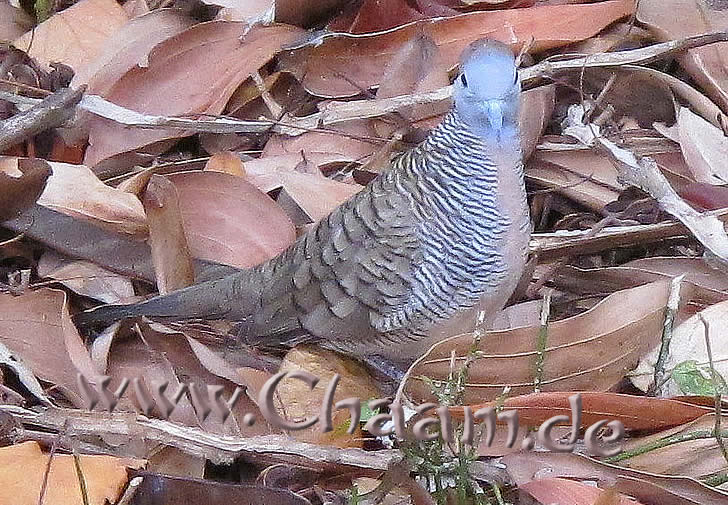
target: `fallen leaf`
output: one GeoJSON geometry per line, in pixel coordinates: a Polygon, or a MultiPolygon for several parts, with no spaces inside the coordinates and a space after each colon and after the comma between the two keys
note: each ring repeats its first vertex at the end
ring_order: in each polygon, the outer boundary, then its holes
{"type": "Polygon", "coordinates": [[[135,505],[164,505],[176,503],[204,503],[208,505],[257,505],[262,504],[291,505],[311,505],[308,500],[286,489],[279,489],[266,487],[259,485],[246,485],[169,476],[143,472],[139,474],[143,479],[134,501],[135,505]]]}
{"type": "Polygon", "coordinates": [[[641,503],[620,493],[612,497],[609,501],[602,501],[609,492],[583,483],[561,478],[545,478],[530,481],[519,486],[519,488],[527,492],[541,503],[564,505],[633,505],[641,503]]]}
{"type": "MultiPolygon", "coordinates": [[[[549,323],[541,386],[543,391],[605,391],[620,381],[626,373],[633,369],[640,357],[660,341],[670,282],[661,281],[613,293],[589,310],[573,317],[549,323]]],[[[536,325],[487,332],[478,346],[480,353],[470,367],[465,394],[466,405],[495,400],[506,387],[511,387],[510,395],[521,395],[533,391],[537,343],[540,327],[536,325]]],[[[455,351],[456,363],[463,363],[473,343],[473,335],[465,334],[442,341],[431,348],[409,371],[410,378],[404,390],[415,401],[433,398],[430,386],[419,378],[424,376],[436,381],[446,381],[450,372],[451,352],[455,351]]]]}
{"type": "Polygon", "coordinates": [[[149,240],[153,261],[155,266],[156,282],[159,293],[163,294],[192,285],[195,280],[192,259],[185,234],[181,209],[176,188],[170,180],[161,175],[152,175],[142,198],[149,228],[149,240]]]}
{"type": "MultiPolygon", "coordinates": [[[[289,421],[300,422],[307,418],[318,415],[324,402],[324,392],[335,374],[340,374],[340,379],[334,395],[334,403],[354,396],[364,402],[380,397],[380,391],[365,367],[358,362],[334,352],[310,346],[298,346],[288,352],[278,371],[305,370],[321,380],[312,390],[304,381],[289,379],[281,381],[276,389],[280,415],[289,421]]],[[[321,419],[310,428],[289,433],[297,440],[326,445],[334,445],[340,447],[361,447],[362,434],[358,426],[352,435],[346,433],[350,426],[349,410],[332,410],[333,431],[321,433],[321,419]]]]}
{"type": "Polygon", "coordinates": [[[36,291],[27,292],[20,296],[15,296],[8,293],[0,293],[0,341],[4,344],[40,378],[55,385],[78,407],[83,404],[77,384],[77,374],[82,373],[88,377],[100,373],[95,368],[79,334],[69,316],[66,294],[58,290],[43,288],[36,291]]]}
{"type": "Polygon", "coordinates": [[[728,184],[728,170],[725,165],[725,161],[728,156],[728,139],[722,131],[685,107],[680,107],[678,113],[677,124],[679,135],[679,141],[683,155],[692,174],[696,181],[700,183],[719,184],[728,184]]]}
{"type": "MultiPolygon", "coordinates": [[[[637,12],[637,21],[651,31],[661,41],[673,40],[688,36],[725,30],[728,26],[728,13],[722,3],[703,0],[640,0],[637,12]]],[[[680,63],[690,75],[723,110],[728,110],[728,72],[726,68],[724,56],[728,43],[719,43],[688,50],[683,56],[677,57],[680,63]]]]}
{"type": "Polygon", "coordinates": [[[13,159],[0,157],[0,222],[14,218],[32,206],[38,199],[45,188],[52,171],[49,164],[43,160],[33,159],[20,159],[15,163],[13,159]]]}
{"type": "Polygon", "coordinates": [[[42,278],[52,278],[78,294],[99,300],[106,303],[116,303],[134,296],[134,291],[131,281],[127,278],[105,269],[91,262],[67,258],[59,255],[51,250],[47,250],[38,262],[38,276],[42,278]]]}
{"type": "Polygon", "coordinates": [[[0,0],[0,41],[7,41],[16,39],[28,31],[33,25],[32,19],[23,10],[18,7],[11,5],[8,0],[0,0]]]}
{"type": "Polygon", "coordinates": [[[195,257],[241,268],[246,268],[256,265],[277,255],[289,246],[295,239],[295,230],[290,220],[273,200],[242,178],[222,173],[209,171],[205,172],[182,172],[168,176],[176,188],[186,237],[191,253],[195,257]]]}
{"type": "MultiPolygon", "coordinates": [[[[50,162],[53,173],[48,179],[44,190],[37,202],[44,207],[91,223],[107,230],[139,238],[146,236],[147,232],[146,218],[141,202],[133,195],[108,186],[99,180],[97,176],[85,166],[56,162],[50,162]]],[[[4,163],[16,162],[21,163],[23,159],[11,158],[3,158],[4,163]]]]}
{"type": "MultiPolygon", "coordinates": [[[[247,31],[244,23],[214,21],[195,25],[156,45],[149,54],[146,66],[136,65],[112,86],[106,96],[109,101],[141,113],[169,116],[203,114],[220,114],[236,88],[254,72],[271,59],[281,47],[300,34],[300,30],[286,25],[254,26],[247,31]]],[[[160,130],[130,129],[102,118],[93,118],[88,125],[90,136],[84,162],[91,167],[109,157],[141,148],[160,141],[179,138],[190,134],[180,130],[160,130]]]]}
{"type": "Polygon", "coordinates": [[[232,21],[244,21],[252,26],[257,23],[265,25],[273,23],[276,8],[276,4],[275,0],[202,0],[203,4],[219,6],[222,7],[222,11],[218,13],[217,18],[232,21]]]}
{"type": "Polygon", "coordinates": [[[624,452],[636,451],[641,448],[651,446],[672,437],[676,439],[674,443],[661,447],[656,447],[650,451],[620,460],[618,464],[629,468],[657,474],[689,477],[700,479],[720,472],[725,469],[726,462],[722,455],[715,437],[710,434],[715,427],[715,418],[713,413],[709,413],[698,419],[679,427],[643,437],[629,439],[624,446],[624,452]],[[690,434],[697,432],[707,433],[707,437],[694,439],[690,439],[690,434]],[[678,441],[682,434],[686,437],[683,441],[678,441]]]}
{"type": "Polygon", "coordinates": [[[506,465],[508,473],[519,487],[535,479],[546,477],[575,479],[587,481],[598,481],[605,486],[613,486],[616,491],[633,497],[647,504],[674,505],[723,505],[728,497],[728,493],[708,486],[690,478],[657,475],[624,468],[600,462],[580,455],[548,452],[521,452],[506,455],[502,461],[506,465]]]}
{"type": "Polygon", "coordinates": [[[81,0],[36,26],[32,31],[26,33],[14,42],[14,46],[25,51],[37,61],[47,66],[56,62],[64,63],[74,69],[79,69],[88,64],[102,52],[106,42],[112,34],[128,21],[128,16],[121,6],[114,0],[81,0]]]}
{"type": "MultiPolygon", "coordinates": [[[[627,430],[656,430],[679,425],[692,421],[705,414],[711,412],[712,407],[704,407],[666,398],[655,398],[606,392],[580,391],[582,402],[582,427],[587,427],[601,420],[620,420],[627,430]]],[[[507,398],[497,403],[505,410],[517,410],[519,425],[537,427],[553,416],[560,415],[571,415],[569,397],[575,395],[577,391],[568,392],[542,392],[507,398]]],[[[462,407],[451,407],[450,412],[455,416],[462,418],[462,407]]],[[[482,407],[495,406],[495,401],[487,404],[471,405],[472,411],[476,411],[482,407]]]]}
{"type": "Polygon", "coordinates": [[[283,66],[297,75],[309,92],[318,96],[331,97],[352,96],[367,88],[380,84],[387,64],[402,45],[408,42],[418,33],[424,33],[434,40],[439,48],[444,62],[451,67],[456,64],[462,50],[472,41],[487,36],[518,46],[530,43],[532,52],[539,52],[587,38],[617,19],[630,15],[635,9],[634,0],[609,0],[603,2],[584,4],[535,6],[531,8],[469,13],[445,18],[426,19],[382,32],[368,33],[355,38],[346,35],[328,34],[313,34],[309,40],[297,44],[297,49],[281,54],[283,66]]]}
{"type": "Polygon", "coordinates": [[[243,163],[239,156],[232,152],[228,151],[214,153],[205,165],[204,170],[218,172],[226,173],[230,175],[243,177],[246,175],[243,163]]]}
{"type": "MultiPolygon", "coordinates": [[[[45,488],[44,503],[62,503],[66,505],[84,505],[79,479],[73,455],[56,453],[51,461],[46,483],[44,482],[48,463],[49,455],[42,453],[37,442],[25,442],[0,449],[0,465],[4,470],[0,475],[0,502],[18,505],[38,505],[41,488],[45,488]]],[[[103,455],[82,455],[78,455],[80,469],[83,475],[89,505],[102,505],[109,502],[115,503],[120,497],[128,479],[127,468],[136,469],[144,468],[146,460],[127,458],[119,458],[103,455]]]]}
{"type": "MultiPolygon", "coordinates": [[[[708,357],[706,345],[705,328],[700,319],[701,314],[709,326],[712,352],[714,363],[714,370],[723,377],[728,377],[728,347],[720,334],[728,317],[728,301],[713,305],[700,312],[673,329],[669,350],[669,354],[664,364],[664,370],[670,371],[683,361],[696,360],[705,368],[708,364],[708,357]]],[[[648,353],[643,356],[631,379],[634,385],[644,391],[652,384],[660,346],[658,345],[648,353]]],[[[678,384],[671,378],[659,388],[661,395],[669,397],[681,394],[678,384]]]]}

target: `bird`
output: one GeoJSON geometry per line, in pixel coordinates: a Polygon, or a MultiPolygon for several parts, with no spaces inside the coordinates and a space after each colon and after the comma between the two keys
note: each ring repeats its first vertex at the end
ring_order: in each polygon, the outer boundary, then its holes
{"type": "Polygon", "coordinates": [[[76,315],[79,326],[90,327],[138,316],[166,320],[224,320],[238,323],[239,333],[262,342],[284,342],[293,335],[305,335],[320,346],[393,370],[403,370],[439,340],[474,329],[481,310],[489,317],[497,313],[512,295],[524,270],[531,230],[525,186],[519,128],[520,83],[516,59],[508,45],[491,39],[479,39],[464,48],[453,87],[451,110],[420,144],[397,156],[369,185],[336,208],[279,255],[255,267],[129,305],[105,305],[76,315]]]}

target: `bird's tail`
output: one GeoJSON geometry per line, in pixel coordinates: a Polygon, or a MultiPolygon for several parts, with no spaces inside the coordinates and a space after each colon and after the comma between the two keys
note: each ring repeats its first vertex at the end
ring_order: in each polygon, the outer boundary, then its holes
{"type": "Polygon", "coordinates": [[[257,297],[246,296],[240,292],[241,282],[240,275],[238,274],[198,284],[141,302],[127,305],[118,305],[112,304],[98,307],[75,315],[73,320],[81,327],[87,328],[107,325],[123,319],[144,316],[155,318],[167,318],[177,320],[204,319],[209,320],[227,318],[231,317],[231,311],[235,311],[234,318],[243,319],[246,315],[254,312],[257,297]]]}

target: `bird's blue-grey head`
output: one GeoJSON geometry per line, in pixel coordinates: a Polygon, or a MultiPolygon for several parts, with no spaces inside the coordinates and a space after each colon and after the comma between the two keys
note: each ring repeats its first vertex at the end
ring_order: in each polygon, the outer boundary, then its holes
{"type": "Polygon", "coordinates": [[[495,40],[481,39],[470,44],[462,53],[458,74],[453,85],[453,97],[458,116],[469,126],[471,130],[482,137],[498,139],[517,135],[521,86],[513,53],[508,46],[495,40]]]}

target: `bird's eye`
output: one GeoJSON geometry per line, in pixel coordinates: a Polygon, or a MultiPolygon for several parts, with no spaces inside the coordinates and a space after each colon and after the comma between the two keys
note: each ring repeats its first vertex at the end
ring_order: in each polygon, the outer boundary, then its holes
{"type": "Polygon", "coordinates": [[[461,82],[463,86],[463,87],[467,87],[468,85],[466,77],[464,73],[462,73],[460,77],[461,82]]]}

